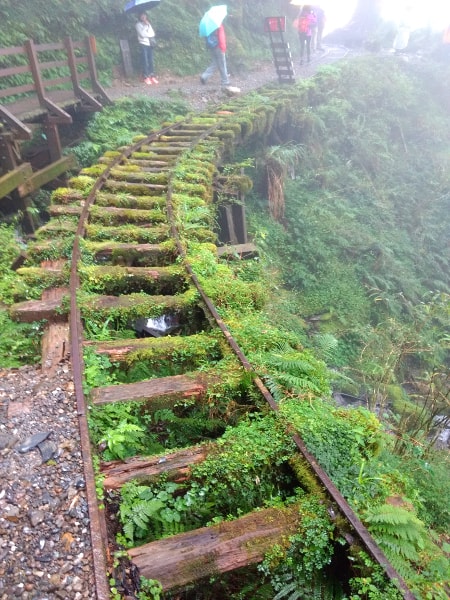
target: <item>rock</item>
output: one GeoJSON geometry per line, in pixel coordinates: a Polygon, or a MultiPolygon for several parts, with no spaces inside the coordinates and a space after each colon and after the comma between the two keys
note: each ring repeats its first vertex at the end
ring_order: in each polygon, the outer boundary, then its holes
{"type": "Polygon", "coordinates": [[[19,520],[20,511],[19,507],[15,506],[11,506],[9,505],[5,507],[4,518],[8,521],[17,523],[19,520]]]}
{"type": "Polygon", "coordinates": [[[34,511],[30,511],[28,515],[31,525],[34,527],[41,523],[45,520],[45,515],[44,511],[40,510],[32,510],[34,511]]]}
{"type": "Polygon", "coordinates": [[[39,432],[29,437],[23,442],[20,445],[16,446],[16,450],[20,453],[24,453],[38,446],[42,442],[48,438],[51,433],[50,431],[46,432],[39,432]]]}
{"type": "Polygon", "coordinates": [[[56,445],[51,442],[47,439],[37,445],[41,455],[43,464],[53,458],[56,458],[58,454],[58,449],[56,445]]]}
{"type": "Polygon", "coordinates": [[[0,451],[3,450],[12,448],[18,442],[18,438],[13,435],[2,433],[0,433],[0,451]]]}

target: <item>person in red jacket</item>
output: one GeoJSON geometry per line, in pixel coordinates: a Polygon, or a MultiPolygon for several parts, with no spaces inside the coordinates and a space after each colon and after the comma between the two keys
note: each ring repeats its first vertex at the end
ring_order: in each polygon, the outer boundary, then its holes
{"type": "Polygon", "coordinates": [[[304,5],[301,9],[299,14],[295,22],[298,33],[300,45],[300,65],[302,65],[304,54],[306,49],[307,60],[308,64],[310,62],[311,46],[311,40],[314,27],[316,27],[317,20],[311,5],[304,5]]]}
{"type": "Polygon", "coordinates": [[[200,78],[202,84],[205,84],[209,78],[213,75],[216,70],[219,70],[221,78],[221,85],[227,88],[230,84],[227,68],[226,59],[226,37],[224,28],[222,23],[219,28],[206,37],[206,47],[209,51],[211,55],[211,63],[202,74],[200,78]]]}

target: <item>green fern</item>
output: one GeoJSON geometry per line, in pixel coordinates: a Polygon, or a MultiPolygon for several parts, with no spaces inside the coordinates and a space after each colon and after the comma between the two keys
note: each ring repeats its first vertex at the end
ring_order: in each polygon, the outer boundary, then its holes
{"type": "Polygon", "coordinates": [[[317,352],[321,358],[322,358],[330,363],[333,359],[338,346],[338,339],[334,335],[327,333],[323,334],[318,334],[314,336],[316,347],[317,352]]]}
{"type": "Polygon", "coordinates": [[[298,395],[311,395],[315,396],[328,395],[330,391],[329,384],[330,378],[325,365],[322,361],[316,359],[307,351],[301,351],[295,350],[287,344],[279,344],[273,351],[262,356],[263,363],[269,372],[265,377],[265,381],[275,400],[280,401],[286,393],[298,395]]]}
{"type": "Polygon", "coordinates": [[[154,499],[150,500],[140,500],[132,504],[122,503],[120,507],[120,518],[123,524],[123,530],[126,537],[132,544],[138,539],[145,538],[149,528],[149,522],[165,504],[159,500],[154,499]]]}
{"type": "Polygon", "coordinates": [[[145,434],[145,430],[137,424],[131,423],[124,418],[119,424],[106,430],[103,439],[99,442],[107,445],[104,456],[106,460],[124,459],[134,454],[141,448],[143,439],[145,434]]]}
{"type": "Polygon", "coordinates": [[[388,557],[400,565],[400,570],[404,571],[401,565],[402,561],[411,562],[413,563],[419,560],[419,552],[425,548],[428,535],[424,523],[420,520],[411,512],[402,507],[396,506],[389,504],[385,504],[380,506],[375,506],[368,509],[364,517],[371,532],[378,541],[388,557]]]}
{"type": "Polygon", "coordinates": [[[299,590],[297,582],[294,581],[284,585],[282,589],[274,596],[273,600],[280,600],[284,599],[293,600],[297,600],[303,596],[303,590],[299,590]]]}
{"type": "Polygon", "coordinates": [[[275,576],[273,583],[274,587],[277,591],[277,593],[272,600],[297,600],[301,599],[316,600],[340,600],[343,596],[342,591],[334,585],[332,581],[328,580],[324,574],[317,572],[313,578],[308,577],[301,573],[283,572],[280,577],[275,576]]]}

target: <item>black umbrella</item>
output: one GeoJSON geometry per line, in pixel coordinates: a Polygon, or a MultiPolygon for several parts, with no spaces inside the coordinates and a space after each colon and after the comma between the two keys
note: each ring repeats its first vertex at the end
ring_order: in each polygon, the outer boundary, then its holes
{"type": "Polygon", "coordinates": [[[124,12],[144,12],[153,8],[160,4],[160,0],[131,0],[125,5],[124,12]]]}

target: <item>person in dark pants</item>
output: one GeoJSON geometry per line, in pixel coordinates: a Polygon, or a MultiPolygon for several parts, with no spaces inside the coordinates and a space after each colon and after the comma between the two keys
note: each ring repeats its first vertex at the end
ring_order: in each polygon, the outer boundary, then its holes
{"type": "Polygon", "coordinates": [[[296,24],[299,37],[300,47],[300,64],[303,65],[303,58],[306,50],[307,62],[310,63],[311,45],[311,40],[313,29],[316,24],[316,17],[311,6],[312,5],[304,5],[301,10],[296,20],[296,24]]]}
{"type": "Polygon", "coordinates": [[[153,48],[155,41],[155,33],[149,21],[146,13],[145,12],[139,15],[139,20],[136,24],[136,30],[139,44],[141,48],[142,58],[142,70],[144,82],[148,85],[157,84],[159,83],[154,74],[153,53],[153,48]]]}

